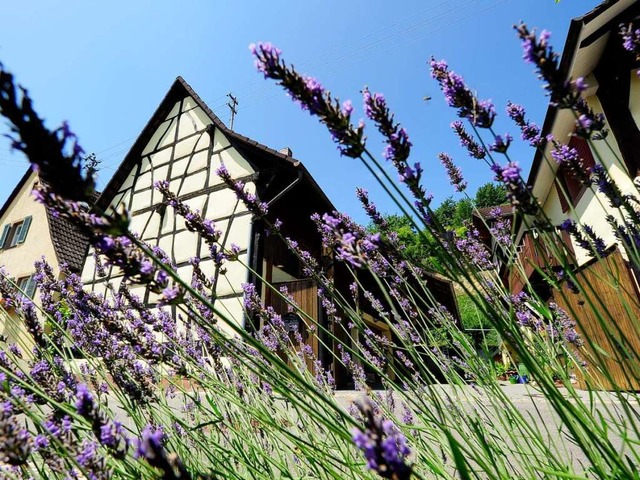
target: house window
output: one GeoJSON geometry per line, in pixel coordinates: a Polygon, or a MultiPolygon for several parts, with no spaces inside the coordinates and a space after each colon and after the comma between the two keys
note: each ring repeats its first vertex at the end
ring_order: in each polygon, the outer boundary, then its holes
{"type": "Polygon", "coordinates": [[[35,291],[37,287],[34,275],[29,275],[31,276],[20,277],[16,283],[19,289],[29,298],[33,298],[35,291]]]}
{"type": "Polygon", "coordinates": [[[1,231],[0,242],[0,249],[6,249],[14,247],[25,242],[32,219],[31,215],[24,218],[24,219],[14,223],[4,225],[1,231]]]}
{"type": "MultiPolygon", "coordinates": [[[[568,169],[561,166],[557,173],[557,181],[555,182],[557,193],[559,197],[563,213],[568,211],[570,205],[575,207],[588,187],[582,184],[568,169]]],[[[575,148],[583,162],[583,168],[586,173],[595,165],[595,161],[587,140],[581,137],[576,136],[572,136],[569,143],[569,147],[575,148]]]]}

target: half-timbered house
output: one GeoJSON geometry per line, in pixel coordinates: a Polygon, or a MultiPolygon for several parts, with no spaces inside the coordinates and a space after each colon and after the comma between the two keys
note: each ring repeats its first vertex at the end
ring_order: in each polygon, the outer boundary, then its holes
{"type": "MultiPolygon", "coordinates": [[[[321,238],[310,216],[314,213],[332,212],[335,208],[301,162],[293,158],[288,148],[277,151],[260,144],[227,128],[183,79],[178,77],[97,201],[97,209],[104,211],[126,208],[131,216],[131,228],[143,240],[167,253],[182,279],[189,281],[192,274],[191,257],[201,258],[199,265],[205,275],[216,276],[215,306],[231,321],[246,329],[259,328],[244,313],[242,284],[248,282],[255,284],[265,303],[285,315],[288,306],[261,283],[260,277],[277,288],[285,287],[296,303],[315,323],[327,324],[315,282],[304,273],[303,265],[279,237],[266,234],[265,222],[281,221],[282,235],[293,239],[322,265],[331,269],[331,253],[322,247],[321,238]],[[185,225],[154,187],[158,180],[168,180],[170,190],[193,210],[198,210],[205,219],[212,220],[221,232],[220,243],[227,249],[234,245],[239,261],[226,263],[218,272],[210,252],[185,225]],[[233,178],[243,182],[246,189],[269,206],[266,220],[254,216],[219,177],[216,171],[223,164],[233,178]]],[[[97,276],[93,251],[88,251],[82,275],[86,287],[101,294],[107,294],[107,279],[116,289],[123,278],[116,268],[103,277],[97,276]]],[[[297,322],[304,340],[311,346],[315,356],[328,366],[331,356],[326,345],[300,316],[291,315],[287,320],[297,322]]],[[[435,287],[447,298],[441,303],[456,306],[450,283],[434,277],[435,287]]],[[[150,306],[158,298],[142,285],[131,289],[150,306]]],[[[172,306],[176,315],[180,306],[172,306]]]]}

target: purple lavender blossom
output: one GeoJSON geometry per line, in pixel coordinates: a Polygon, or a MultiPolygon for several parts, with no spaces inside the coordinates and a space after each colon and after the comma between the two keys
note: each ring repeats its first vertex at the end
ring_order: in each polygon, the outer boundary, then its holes
{"type": "Polygon", "coordinates": [[[352,221],[346,216],[337,212],[330,214],[325,213],[322,217],[315,215],[311,217],[316,223],[322,237],[323,243],[326,247],[335,249],[338,258],[356,268],[360,268],[369,263],[377,251],[382,239],[379,234],[368,234],[361,229],[356,228],[352,221]]]}
{"type": "Polygon", "coordinates": [[[465,129],[461,121],[458,120],[451,123],[451,127],[458,136],[460,140],[461,145],[466,149],[471,157],[478,159],[484,159],[487,153],[485,149],[473,139],[473,138],[465,129]]]}
{"type": "Polygon", "coordinates": [[[393,164],[399,176],[400,181],[406,184],[414,197],[420,211],[425,210],[429,204],[429,200],[424,189],[420,184],[422,169],[417,161],[412,167],[408,161],[410,155],[412,144],[406,131],[399,123],[395,122],[392,114],[383,95],[379,93],[372,93],[367,87],[362,91],[365,115],[375,123],[379,131],[385,138],[386,147],[383,152],[384,158],[393,164]]]}
{"type": "Polygon", "coordinates": [[[592,183],[590,176],[584,167],[584,161],[580,156],[578,150],[565,144],[562,144],[552,138],[552,140],[554,147],[551,154],[558,164],[572,175],[584,186],[590,186],[592,183]]]}
{"type": "Polygon", "coordinates": [[[560,224],[560,229],[570,234],[576,243],[582,248],[588,252],[590,256],[601,258],[606,256],[606,243],[599,237],[598,237],[593,228],[587,225],[581,225],[581,231],[575,221],[567,219],[560,224]]]}
{"type": "Polygon", "coordinates": [[[380,230],[384,231],[388,230],[388,224],[386,220],[383,215],[379,212],[375,204],[370,201],[368,193],[365,189],[357,188],[356,191],[357,196],[363,207],[365,211],[371,220],[380,230]]]}
{"type": "Polygon", "coordinates": [[[364,430],[356,429],[353,433],[353,440],[355,444],[364,454],[368,468],[375,471],[383,478],[398,480],[410,479],[412,467],[406,464],[406,460],[410,453],[406,438],[399,430],[392,421],[375,417],[372,405],[368,402],[357,405],[364,419],[365,426],[364,430]]]}
{"type": "Polygon", "coordinates": [[[490,146],[489,149],[493,152],[505,154],[507,151],[512,141],[512,136],[509,134],[505,134],[504,136],[498,135],[495,136],[494,141],[490,146]]]}
{"type": "Polygon", "coordinates": [[[504,167],[494,163],[491,167],[495,174],[495,180],[503,184],[506,189],[511,204],[523,212],[532,214],[538,211],[539,206],[531,194],[529,188],[524,182],[521,176],[521,170],[519,166],[516,162],[509,162],[504,167]]]}
{"type": "Polygon", "coordinates": [[[451,157],[444,152],[437,154],[442,164],[445,168],[449,177],[451,183],[454,187],[457,192],[461,192],[465,190],[467,186],[467,182],[463,178],[460,168],[455,165],[451,157]]]}
{"type": "Polygon", "coordinates": [[[620,33],[622,37],[623,41],[623,48],[628,51],[635,55],[636,60],[640,59],[640,30],[632,23],[627,25],[621,24],[620,27],[620,33]]]}
{"type": "Polygon", "coordinates": [[[351,124],[352,104],[348,101],[341,104],[331,96],[317,80],[311,77],[304,77],[297,73],[292,67],[288,67],[281,58],[281,51],[269,43],[251,44],[249,48],[256,59],[256,67],[267,78],[274,79],[287,90],[292,99],[311,114],[318,117],[328,128],[341,153],[346,156],[357,158],[364,152],[364,124],[360,123],[356,128],[351,124]]]}
{"type": "Polygon", "coordinates": [[[265,78],[269,78],[270,74],[280,63],[280,56],[282,51],[274,46],[269,42],[262,42],[257,45],[253,43],[249,45],[250,52],[256,57],[255,64],[256,68],[261,72],[264,73],[265,78]]]}
{"type": "Polygon", "coordinates": [[[550,36],[549,32],[543,30],[538,38],[535,31],[531,31],[522,23],[514,27],[522,41],[523,57],[526,61],[535,65],[538,72],[538,77],[545,82],[545,87],[550,97],[551,103],[561,109],[571,109],[575,111],[578,117],[575,134],[585,138],[600,139],[606,137],[607,133],[604,115],[595,113],[581,96],[586,87],[584,79],[580,78],[573,81],[566,79],[564,74],[559,67],[559,56],[553,49],[549,42],[550,36]]]}
{"type": "Polygon", "coordinates": [[[507,110],[508,116],[513,120],[520,129],[521,133],[521,138],[526,141],[528,141],[531,146],[538,147],[542,145],[543,141],[540,134],[540,128],[533,123],[527,121],[525,117],[525,111],[523,107],[508,101],[507,110]]]}
{"type": "Polygon", "coordinates": [[[259,200],[256,195],[245,190],[245,184],[240,181],[234,180],[224,164],[222,164],[216,171],[216,173],[230,189],[234,191],[238,199],[240,199],[252,213],[260,217],[265,217],[268,211],[268,207],[266,203],[259,200]]]}
{"type": "Polygon", "coordinates": [[[450,71],[446,61],[436,61],[433,57],[430,62],[431,71],[431,75],[440,85],[448,105],[458,109],[458,116],[467,119],[475,126],[482,128],[490,128],[496,115],[494,107],[490,101],[486,100],[479,101],[471,91],[465,84],[463,78],[459,75],[450,71]]]}
{"type": "Polygon", "coordinates": [[[17,417],[15,415],[11,406],[7,401],[0,405],[0,461],[11,465],[18,466],[26,463],[31,453],[32,445],[32,440],[30,435],[27,430],[20,428],[17,417]]]}
{"type": "Polygon", "coordinates": [[[495,268],[491,253],[479,238],[479,232],[475,229],[468,229],[464,237],[460,237],[455,240],[454,245],[455,249],[465,257],[465,260],[482,270],[486,270],[495,268]]]}
{"type": "Polygon", "coordinates": [[[598,187],[598,191],[604,194],[608,199],[612,207],[617,208],[624,206],[626,207],[629,205],[629,201],[627,197],[623,195],[618,186],[610,176],[605,168],[601,164],[596,164],[591,169],[591,173],[594,177],[594,182],[598,187]]]}

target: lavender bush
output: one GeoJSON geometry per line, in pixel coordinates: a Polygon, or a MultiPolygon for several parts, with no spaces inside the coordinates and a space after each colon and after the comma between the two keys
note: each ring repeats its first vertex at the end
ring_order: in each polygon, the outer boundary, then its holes
{"type": "MultiPolygon", "coordinates": [[[[602,349],[578,333],[580,318],[531,292],[512,296],[498,277],[496,257],[511,262],[511,269],[521,270],[511,219],[501,219],[488,227],[498,249],[491,253],[474,228],[452,233],[438,222],[421,179],[423,167],[409,159],[412,145],[408,133],[395,119],[383,95],[363,90],[364,114],[385,140],[384,161],[392,163],[404,188],[398,185],[365,143],[364,124],[352,125],[353,103],[337,101],[317,80],[300,75],[282,59],[282,53],[269,43],[251,46],[259,72],[281,84],[299,105],[326,125],[342,155],[360,159],[421,234],[434,258],[434,273],[456,281],[537,383],[531,392],[548,403],[555,416],[550,424],[534,410],[525,415],[496,380],[494,367],[476,349],[453,316],[428,289],[421,267],[406,261],[401,242],[364,191],[357,193],[378,232],[374,234],[339,212],[321,212],[313,217],[324,244],[352,277],[348,289],[341,288],[293,238],[286,238],[279,222],[269,222],[268,207],[221,168],[217,173],[257,217],[262,218],[270,235],[280,237],[318,285],[323,308],[333,328],[312,324],[320,339],[330,339],[334,363],[347,371],[364,400],[345,409],[332,374],[274,309],[265,305],[253,284],[244,285],[245,310],[261,328],[251,333],[227,321],[213,301],[217,278],[208,278],[192,258],[193,277],[189,283],[178,277],[168,255],[130,232],[128,214],[90,210],[94,179],[81,168],[83,152],[67,125],[50,132],[35,112],[26,91],[18,91],[10,73],[0,69],[0,113],[11,123],[13,147],[24,152],[43,178],[34,196],[56,215],[66,218],[88,237],[95,252],[98,276],[109,266],[121,269],[127,279],[105,297],[88,292],[79,278],[64,265],[60,276],[44,261],[37,263],[38,307],[10,279],[10,272],[1,272],[2,315],[19,317],[29,334],[0,353],[0,470],[5,478],[152,478],[175,479],[256,478],[639,478],[637,396],[614,387],[611,394],[593,390],[587,403],[572,381],[575,373],[585,378],[602,365],[602,349]],[[150,310],[130,289],[143,284],[160,297],[160,304],[178,306],[179,319],[164,308],[150,310]],[[362,318],[361,301],[392,333],[391,339],[374,332],[362,318]],[[373,372],[384,389],[372,390],[366,372],[373,372]],[[233,329],[233,335],[221,331],[221,321],[233,329]]],[[[499,110],[490,102],[479,98],[444,61],[430,60],[431,74],[459,118],[451,126],[473,158],[484,161],[507,191],[518,221],[539,229],[542,243],[550,248],[553,267],[539,272],[559,296],[580,292],[605,326],[616,323],[573,271],[558,232],[545,216],[509,153],[512,135],[496,135],[492,127],[499,110]]],[[[536,148],[553,141],[553,161],[566,165],[587,188],[600,190],[620,214],[609,220],[633,265],[638,267],[638,213],[632,197],[623,195],[600,164],[585,173],[579,155],[558,139],[543,139],[520,106],[509,104],[506,111],[520,129],[522,138],[536,148]]],[[[517,27],[527,60],[535,65],[553,103],[575,113],[577,134],[591,142],[607,142],[605,119],[582,101],[583,79],[559,80],[558,59],[545,32],[535,34],[523,25],[517,27]]],[[[219,268],[239,260],[237,249],[223,247],[216,225],[182,203],[163,181],[154,186],[213,255],[219,268]]],[[[591,227],[568,222],[561,226],[597,260],[608,253],[591,227]]],[[[467,184],[448,153],[439,154],[457,191],[467,184]]],[[[309,324],[312,320],[285,291],[266,286],[309,324]]],[[[637,31],[624,27],[625,48],[637,53],[637,31]]],[[[606,331],[629,349],[614,327],[606,331]]]]}

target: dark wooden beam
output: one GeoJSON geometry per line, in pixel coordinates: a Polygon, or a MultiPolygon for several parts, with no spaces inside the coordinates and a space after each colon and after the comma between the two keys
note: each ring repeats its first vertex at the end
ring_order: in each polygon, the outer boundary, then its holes
{"type": "Polygon", "coordinates": [[[623,49],[621,40],[613,34],[609,39],[601,60],[594,73],[599,85],[597,94],[607,119],[608,124],[619,146],[622,158],[632,178],[640,174],[640,132],[629,109],[630,81],[630,76],[635,63],[632,55],[623,49]]]}

